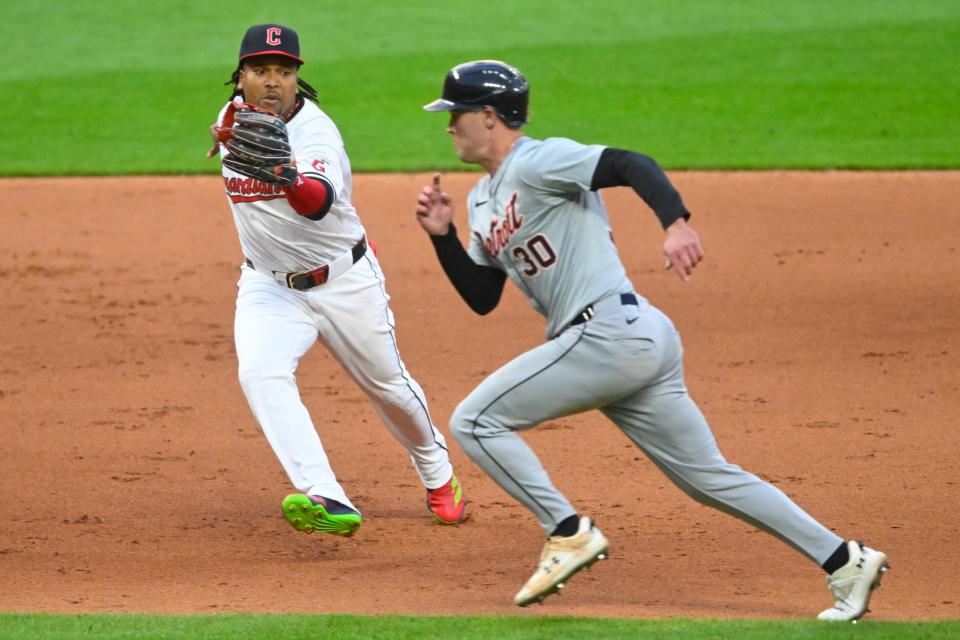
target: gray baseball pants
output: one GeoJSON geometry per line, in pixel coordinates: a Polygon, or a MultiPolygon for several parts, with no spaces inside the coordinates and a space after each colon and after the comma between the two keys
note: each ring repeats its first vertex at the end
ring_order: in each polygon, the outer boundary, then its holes
{"type": "Polygon", "coordinates": [[[783,540],[819,565],[844,541],[824,527],[775,487],[725,460],[705,419],[687,391],[683,376],[681,340],[669,318],[638,295],[630,304],[615,294],[593,305],[595,314],[589,321],[568,328],[553,339],[517,357],[489,376],[458,405],[451,419],[451,432],[467,453],[502,488],[531,511],[548,533],[576,510],[554,486],[541,463],[517,432],[543,422],[592,409],[600,409],[682,490],[699,502],[730,514],[783,540]]]}

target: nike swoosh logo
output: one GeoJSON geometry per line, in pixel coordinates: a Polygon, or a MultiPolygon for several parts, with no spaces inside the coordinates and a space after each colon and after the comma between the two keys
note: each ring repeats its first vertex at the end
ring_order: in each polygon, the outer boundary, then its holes
{"type": "Polygon", "coordinates": [[[481,206],[490,201],[488,200],[484,200],[486,201],[482,201],[476,202],[475,201],[474,206],[477,207],[481,206]]]}
{"type": "Polygon", "coordinates": [[[635,322],[639,319],[639,316],[631,319],[626,320],[627,325],[632,324],[635,322]]]}

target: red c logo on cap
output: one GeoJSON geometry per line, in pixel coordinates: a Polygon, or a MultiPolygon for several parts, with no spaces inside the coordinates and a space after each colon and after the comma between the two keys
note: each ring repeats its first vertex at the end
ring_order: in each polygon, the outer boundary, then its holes
{"type": "Polygon", "coordinates": [[[281,33],[281,29],[276,27],[269,27],[266,32],[266,43],[272,46],[276,46],[282,44],[279,37],[281,33]]]}

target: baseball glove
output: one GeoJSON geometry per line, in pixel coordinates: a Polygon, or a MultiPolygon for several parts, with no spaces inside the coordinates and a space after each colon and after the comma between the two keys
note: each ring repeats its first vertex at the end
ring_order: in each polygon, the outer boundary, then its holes
{"type": "Polygon", "coordinates": [[[240,174],[274,184],[292,185],[298,175],[292,155],[284,120],[272,112],[248,103],[231,103],[224,116],[217,138],[226,148],[228,152],[222,159],[223,165],[240,174]]]}

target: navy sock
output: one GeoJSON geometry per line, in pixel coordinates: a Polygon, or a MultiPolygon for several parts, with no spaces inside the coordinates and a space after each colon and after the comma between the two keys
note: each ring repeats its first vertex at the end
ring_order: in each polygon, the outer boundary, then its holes
{"type": "Polygon", "coordinates": [[[845,565],[849,562],[849,552],[846,541],[844,541],[827,560],[821,567],[829,574],[831,574],[845,565]]]}
{"type": "Polygon", "coordinates": [[[340,515],[357,513],[353,509],[333,499],[325,498],[324,500],[326,504],[326,511],[331,515],[340,515]]]}
{"type": "Polygon", "coordinates": [[[575,535],[577,533],[579,526],[579,516],[575,514],[562,520],[551,534],[551,536],[560,536],[567,537],[575,535]]]}

